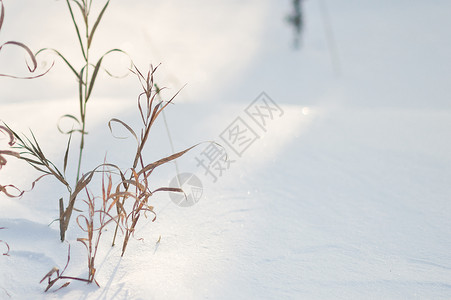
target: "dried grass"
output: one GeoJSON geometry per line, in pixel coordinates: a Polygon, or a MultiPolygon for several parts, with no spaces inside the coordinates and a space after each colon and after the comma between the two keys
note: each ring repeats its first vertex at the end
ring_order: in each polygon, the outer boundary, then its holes
{"type": "MultiPolygon", "coordinates": [[[[149,198],[156,192],[164,191],[179,192],[184,193],[180,188],[163,187],[152,191],[149,186],[149,177],[156,168],[181,156],[196,146],[196,145],[174,154],[163,158],[150,164],[146,164],[143,157],[143,150],[147,142],[152,127],[154,123],[163,110],[171,103],[179,92],[176,93],[169,101],[165,102],[156,100],[161,90],[155,87],[154,75],[158,67],[154,68],[151,66],[149,71],[144,75],[135,65],[133,71],[141,83],[142,91],[137,100],[139,113],[142,123],[142,127],[139,135],[126,123],[118,119],[112,119],[109,123],[110,130],[112,131],[112,123],[118,123],[128,130],[135,139],[137,143],[137,148],[133,164],[129,169],[131,174],[129,180],[124,180],[123,175],[121,183],[117,185],[116,193],[121,194],[121,201],[116,201],[117,213],[118,216],[124,216],[120,219],[124,227],[125,235],[122,245],[122,255],[124,255],[126,249],[130,238],[134,234],[137,223],[143,213],[150,212],[155,216],[151,221],[155,221],[156,217],[153,206],[149,205],[149,198]],[[131,210],[126,211],[125,204],[129,200],[133,201],[131,210]],[[134,188],[131,194],[130,188],[134,188]]],[[[117,231],[119,227],[118,222],[112,244],[115,245],[117,231]]]]}
{"type": "MultiPolygon", "coordinates": [[[[10,248],[8,243],[2,240],[0,240],[0,244],[2,244],[6,246],[6,251],[2,253],[2,255],[9,256],[9,254],[10,248]]],[[[0,230],[5,229],[7,228],[4,227],[0,227],[0,230]]]]}
{"type": "MultiPolygon", "coordinates": [[[[47,157],[31,129],[28,136],[19,134],[6,125],[0,125],[0,132],[7,137],[9,150],[0,150],[0,170],[7,162],[6,157],[12,157],[25,161],[42,174],[31,183],[31,191],[39,180],[50,175],[67,188],[68,194],[66,204],[63,197],[58,200],[59,211],[60,239],[64,241],[76,203],[81,201],[87,205],[87,211],[81,211],[75,221],[85,235],[76,239],[86,248],[88,262],[87,266],[88,274],[87,278],[81,278],[64,275],[71,259],[69,246],[66,266],[61,270],[55,266],[44,277],[41,282],[47,281],[46,292],[61,280],[68,280],[56,290],[69,286],[70,279],[99,285],[95,279],[96,273],[95,261],[102,234],[110,224],[114,223],[116,227],[113,239],[113,247],[119,231],[123,232],[122,251],[123,256],[142,216],[153,215],[152,221],[156,221],[156,214],[150,200],[155,192],[183,192],[181,188],[163,187],[151,190],[150,185],[150,177],[155,169],[182,156],[198,145],[196,145],[150,163],[146,162],[143,154],[150,132],[158,117],[177,96],[179,91],[168,101],[162,101],[160,95],[161,89],[155,84],[154,75],[158,68],[151,67],[146,73],[142,73],[133,63],[129,71],[136,75],[143,89],[136,100],[142,127],[137,132],[127,123],[117,118],[110,119],[108,125],[112,134],[114,124],[122,126],[136,139],[136,152],[132,154],[132,164],[125,171],[112,163],[104,162],[88,172],[81,172],[86,131],[87,111],[87,104],[91,96],[99,72],[102,68],[103,58],[113,52],[127,54],[118,48],[110,50],[100,57],[95,64],[91,63],[90,51],[95,33],[108,6],[110,1],[106,1],[99,13],[95,16],[93,25],[90,26],[92,1],[81,0],[65,0],[76,32],[84,64],[77,70],[62,53],[55,49],[46,48],[39,50],[34,56],[29,48],[19,42],[7,42],[0,46],[13,45],[24,49],[32,61],[30,72],[34,72],[37,65],[36,56],[45,51],[52,51],[65,63],[76,77],[78,83],[79,115],[67,114],[61,117],[71,119],[74,123],[74,128],[64,132],[58,124],[59,132],[68,135],[62,166],[58,166],[47,157]],[[81,134],[76,171],[67,168],[72,146],[72,134],[81,134]],[[93,178],[101,173],[102,177],[101,197],[91,186],[93,178]],[[71,186],[66,173],[73,171],[76,176],[76,183],[71,186]],[[81,200],[83,190],[86,194],[86,198],[81,200]],[[82,34],[80,28],[84,28],[86,34],[82,34]]],[[[0,185],[0,192],[9,197],[20,197],[25,192],[11,184],[0,185]]],[[[0,0],[1,9],[0,18],[0,30],[4,19],[3,1],[0,0]]],[[[6,256],[9,251],[9,246],[6,242],[0,241],[7,246],[6,256]]]]}
{"type": "MultiPolygon", "coordinates": [[[[8,41],[0,44],[0,52],[6,46],[14,46],[24,50],[28,57],[31,61],[31,67],[27,60],[25,60],[29,72],[34,73],[37,68],[37,61],[35,56],[31,50],[28,46],[20,42],[16,41],[8,41]]],[[[0,77],[6,77],[18,79],[31,79],[40,77],[46,74],[53,66],[53,63],[48,70],[42,73],[37,75],[31,76],[19,76],[8,74],[4,74],[0,73],[0,77]]],[[[5,10],[3,0],[0,0],[0,33],[2,28],[5,17],[5,10]]]]}

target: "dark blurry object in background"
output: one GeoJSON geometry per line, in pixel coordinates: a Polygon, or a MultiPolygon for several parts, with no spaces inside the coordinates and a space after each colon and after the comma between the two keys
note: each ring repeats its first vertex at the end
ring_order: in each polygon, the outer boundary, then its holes
{"type": "Polygon", "coordinates": [[[294,38],[294,46],[297,50],[300,46],[300,42],[302,33],[303,25],[303,17],[302,13],[301,2],[303,0],[294,0],[292,1],[293,7],[293,9],[291,13],[286,17],[286,21],[292,26],[293,26],[295,35],[294,38]]]}

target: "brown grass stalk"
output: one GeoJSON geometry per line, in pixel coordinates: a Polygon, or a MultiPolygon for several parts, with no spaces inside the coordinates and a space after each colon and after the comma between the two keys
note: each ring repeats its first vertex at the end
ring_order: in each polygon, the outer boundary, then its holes
{"type": "MultiPolygon", "coordinates": [[[[60,272],[59,268],[55,267],[54,267],[41,279],[40,283],[44,282],[47,278],[47,284],[46,288],[44,292],[46,292],[52,288],[59,280],[75,280],[90,283],[88,279],[81,278],[70,276],[65,276],[64,273],[66,270],[69,264],[71,258],[70,253],[70,244],[68,244],[68,255],[66,264],[63,270],[60,272]]],[[[64,284],[59,287],[56,291],[68,286],[70,283],[70,281],[66,281],[64,284]]]]}
{"type": "MultiPolygon", "coordinates": [[[[113,123],[118,123],[127,129],[135,139],[137,143],[137,148],[132,167],[130,168],[131,174],[129,180],[123,180],[117,187],[117,192],[125,193],[120,202],[117,202],[117,215],[125,216],[125,220],[121,220],[125,223],[125,235],[122,247],[122,255],[124,255],[126,249],[130,238],[135,233],[135,228],[142,213],[149,212],[155,215],[152,221],[156,220],[156,215],[153,210],[153,206],[149,205],[149,199],[153,193],[149,187],[149,177],[152,173],[154,169],[183,155],[197,145],[188,148],[184,150],[149,164],[145,164],[143,156],[143,151],[148,139],[150,131],[156,120],[163,110],[173,101],[180,91],[177,92],[169,101],[165,102],[161,101],[157,103],[156,98],[162,90],[155,88],[154,75],[158,67],[154,68],[151,66],[149,71],[145,75],[134,65],[133,73],[138,77],[143,91],[139,94],[137,103],[142,125],[139,136],[128,124],[118,119],[112,119],[109,123],[110,130],[113,131],[112,126],[113,123]],[[125,203],[128,199],[132,199],[133,203],[131,210],[128,212],[125,211],[125,203]],[[132,185],[135,189],[130,197],[129,189],[132,185]]],[[[160,188],[155,191],[161,191],[184,192],[180,189],[172,188],[160,188]]],[[[112,244],[114,247],[115,243],[119,224],[118,222],[113,239],[112,244]]]]}

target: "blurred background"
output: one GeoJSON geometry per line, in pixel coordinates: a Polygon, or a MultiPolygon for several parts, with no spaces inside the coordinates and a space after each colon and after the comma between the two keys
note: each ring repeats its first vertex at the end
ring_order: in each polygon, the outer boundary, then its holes
{"type": "MultiPolygon", "coordinates": [[[[111,48],[120,48],[128,52],[138,67],[144,70],[151,64],[161,64],[157,81],[175,91],[187,84],[177,101],[203,101],[250,102],[263,90],[278,102],[288,104],[377,107],[450,108],[451,80],[451,34],[451,2],[446,0],[426,1],[415,0],[371,1],[285,0],[281,1],[259,0],[237,1],[201,0],[185,1],[113,0],[110,5],[97,32],[92,47],[94,60],[111,48]]],[[[57,48],[75,65],[81,65],[81,56],[75,33],[65,1],[45,0],[36,1],[20,0],[5,0],[5,19],[0,35],[1,43],[11,40],[24,42],[34,51],[46,47],[57,48]]],[[[61,60],[50,54],[39,56],[41,71],[55,59],[55,65],[48,75],[35,80],[15,80],[2,78],[0,85],[2,103],[46,99],[64,99],[77,97],[75,78],[61,60]]],[[[135,78],[130,76],[124,80],[113,79],[102,73],[102,78],[96,82],[95,97],[134,98],[140,89],[135,78]]],[[[13,47],[4,47],[0,54],[0,67],[3,73],[25,74],[24,53],[13,47]]],[[[129,61],[118,53],[107,58],[104,65],[115,74],[120,75],[125,73],[129,61]]],[[[96,13],[101,9],[104,1],[95,1],[96,13]]]]}

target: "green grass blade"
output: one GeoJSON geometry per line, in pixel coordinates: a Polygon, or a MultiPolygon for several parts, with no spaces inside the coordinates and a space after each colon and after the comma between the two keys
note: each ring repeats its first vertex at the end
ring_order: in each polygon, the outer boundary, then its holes
{"type": "Polygon", "coordinates": [[[128,55],[127,53],[122,50],[118,49],[114,49],[107,51],[98,61],[95,67],[93,74],[91,78],[91,81],[89,85],[88,92],[86,97],[86,101],[88,100],[92,92],[97,75],[102,63],[104,57],[113,52],[119,52],[128,55]]]}
{"type": "Polygon", "coordinates": [[[69,136],[69,137],[66,150],[64,157],[63,170],[64,174],[65,174],[67,166],[68,159],[70,146],[72,135],[72,131],[69,136]]]}
{"type": "Polygon", "coordinates": [[[87,60],[87,56],[85,52],[83,44],[80,33],[77,23],[74,16],[72,8],[69,2],[69,0],[66,0],[66,2],[68,6],[71,16],[72,20],[76,30],[77,35],[80,45],[84,59],[87,60]]]}
{"type": "Polygon", "coordinates": [[[98,26],[103,15],[106,10],[108,5],[109,5],[110,0],[108,0],[97,18],[97,19],[88,37],[88,49],[89,49],[93,39],[94,34],[98,26]]]}
{"type": "Polygon", "coordinates": [[[49,48],[42,48],[44,49],[40,49],[35,55],[36,56],[40,53],[44,51],[49,50],[55,53],[62,59],[75,75],[79,81],[81,78],[78,73],[75,69],[69,62],[60,52],[55,49],[49,48]]]}
{"type": "Polygon", "coordinates": [[[80,111],[81,123],[84,123],[85,116],[84,107],[83,102],[84,104],[83,95],[83,87],[84,83],[82,79],[83,74],[85,67],[83,67],[78,76],[79,76],[79,99],[80,111]]]}
{"type": "Polygon", "coordinates": [[[86,95],[85,101],[87,102],[91,94],[92,90],[94,86],[95,81],[99,70],[104,56],[102,56],[97,63],[94,70],[88,90],[87,97],[86,95]]]}
{"type": "Polygon", "coordinates": [[[86,10],[82,4],[76,0],[70,0],[72,1],[76,3],[76,4],[79,8],[83,16],[85,23],[87,23],[87,14],[86,10]]]}

